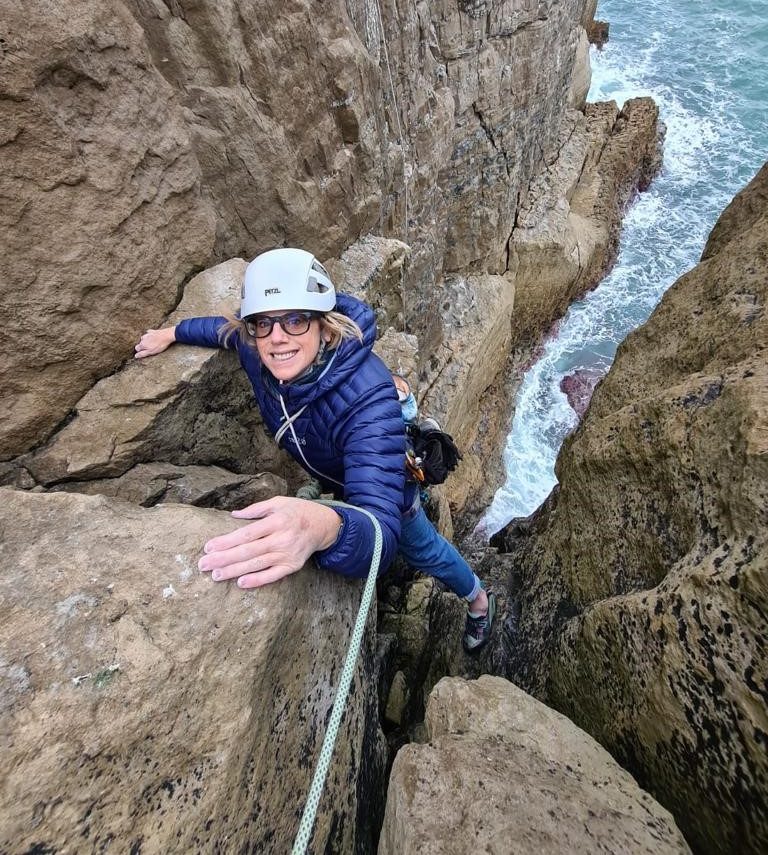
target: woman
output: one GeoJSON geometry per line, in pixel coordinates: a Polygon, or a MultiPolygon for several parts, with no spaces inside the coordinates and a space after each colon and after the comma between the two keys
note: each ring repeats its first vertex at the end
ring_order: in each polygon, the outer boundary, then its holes
{"type": "Polygon", "coordinates": [[[329,492],[354,507],[330,507],[299,498],[277,497],[234,512],[237,518],[254,520],[248,525],[206,543],[199,567],[218,581],[236,578],[240,587],[249,588],[267,584],[299,570],[312,555],[319,567],[348,576],[366,577],[373,552],[374,534],[370,520],[354,508],[364,508],[378,519],[383,535],[382,572],[390,565],[398,550],[414,568],[439,578],[470,603],[464,645],[469,650],[479,649],[488,639],[495,604],[459,553],[436,532],[419,505],[417,484],[406,480],[404,423],[390,372],[372,351],[376,333],[374,314],[368,305],[336,291],[326,271],[310,253],[297,249],[276,249],[260,255],[246,267],[239,320],[214,317],[185,320],[174,327],[147,331],[136,346],[136,358],[156,355],[176,341],[187,344],[235,349],[252,385],[265,424],[277,441],[329,492]]]}

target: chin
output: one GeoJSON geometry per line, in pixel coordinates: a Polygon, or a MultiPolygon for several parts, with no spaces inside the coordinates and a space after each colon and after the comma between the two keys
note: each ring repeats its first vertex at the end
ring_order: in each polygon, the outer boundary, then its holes
{"type": "Polygon", "coordinates": [[[289,366],[281,364],[269,364],[269,370],[275,378],[283,382],[289,382],[300,376],[304,371],[306,367],[298,366],[289,366]]]}

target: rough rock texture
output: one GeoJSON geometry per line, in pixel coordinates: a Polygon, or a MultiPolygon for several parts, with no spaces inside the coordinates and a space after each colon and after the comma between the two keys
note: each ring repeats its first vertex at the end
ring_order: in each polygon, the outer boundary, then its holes
{"type": "Polygon", "coordinates": [[[422,338],[422,359],[446,337],[432,307],[444,273],[502,273],[506,268],[507,242],[521,200],[534,174],[555,157],[562,121],[572,90],[584,0],[540,0],[524,5],[493,0],[477,3],[332,0],[319,6],[308,0],[277,4],[261,0],[229,0],[211,5],[192,0],[73,0],[62,10],[36,0],[24,6],[1,0],[0,106],[4,121],[0,140],[7,165],[1,177],[2,307],[13,349],[3,360],[4,413],[0,460],[21,453],[45,440],[96,378],[105,376],[129,355],[137,330],[155,325],[174,303],[180,283],[207,262],[252,255],[275,245],[298,244],[331,258],[371,231],[403,240],[413,248],[408,271],[407,328],[422,338]]]}
{"type": "Polygon", "coordinates": [[[705,852],[764,852],[768,846],[768,676],[765,656],[768,640],[768,279],[767,165],[724,213],[699,264],[671,287],[646,325],[626,339],[609,374],[597,388],[581,427],[566,443],[556,466],[560,487],[533,521],[529,535],[509,543],[523,576],[519,627],[508,621],[509,673],[593,734],[673,813],[694,847],[705,852]]]}
{"type": "Polygon", "coordinates": [[[247,255],[284,241],[301,243],[326,256],[338,255],[356,236],[378,229],[415,247],[411,282],[434,284],[442,269],[461,270],[471,263],[499,272],[519,193],[524,191],[539,162],[539,147],[552,152],[567,99],[585,0],[539,0],[524,7],[506,2],[456,3],[450,0],[402,5],[355,0],[325,2],[321,15],[308,0],[279,5],[229,0],[210,9],[190,0],[167,5],[156,0],[131,0],[129,6],[145,31],[155,62],[188,110],[195,148],[221,220],[217,245],[220,257],[247,255]],[[548,45],[547,64],[539,61],[541,45],[548,45]]]}
{"type": "Polygon", "coordinates": [[[201,192],[201,170],[192,149],[186,118],[170,87],[153,65],[141,31],[122,3],[85,0],[60,5],[34,0],[23,4],[0,0],[0,145],[3,167],[0,171],[0,308],[4,326],[0,357],[0,384],[4,391],[0,408],[0,460],[44,440],[93,381],[116,367],[128,354],[136,332],[172,307],[181,281],[208,259],[215,239],[213,211],[201,192]]]}
{"type": "MultiPolygon", "coordinates": [[[[0,514],[2,576],[0,580],[0,707],[4,725],[0,733],[3,773],[0,782],[0,848],[4,853],[105,851],[180,852],[227,850],[287,852],[293,840],[334,694],[361,590],[360,584],[308,568],[274,586],[246,592],[229,583],[215,584],[195,568],[204,539],[237,525],[222,512],[171,505],[142,509],[119,500],[62,494],[28,494],[3,490],[0,514]]],[[[383,783],[382,757],[377,753],[375,675],[371,673],[373,629],[370,625],[324,794],[310,851],[368,852],[383,783]]]]}
{"type": "MultiPolygon", "coordinates": [[[[286,479],[291,490],[304,478],[299,470],[265,433],[249,385],[233,353],[176,345],[158,358],[130,362],[115,374],[102,380],[78,402],[72,419],[37,451],[18,459],[1,478],[18,486],[70,484],[71,490],[89,480],[105,485],[106,494],[146,498],[157,495],[158,482],[136,484],[142,468],[129,476],[130,487],[107,485],[103,480],[119,478],[141,464],[160,463],[161,467],[215,465],[239,473],[274,472],[286,479]]],[[[425,411],[437,416],[465,450],[465,459],[442,493],[453,509],[464,507],[471,495],[478,504],[484,500],[477,487],[489,483],[481,462],[494,454],[504,429],[494,399],[486,400],[486,389],[503,373],[510,346],[510,322],[515,292],[506,277],[478,276],[452,280],[441,304],[432,309],[452,331],[451,339],[434,354],[427,381],[420,381],[417,369],[418,339],[389,326],[375,347],[388,366],[409,378],[425,411]]],[[[355,244],[330,266],[339,283],[361,283],[350,290],[375,305],[382,324],[402,323],[403,273],[408,250],[400,241],[368,237],[355,244]]],[[[189,316],[232,312],[236,308],[245,261],[234,259],[197,275],[185,288],[183,300],[167,320],[168,324],[189,316]]],[[[450,516],[446,506],[444,529],[450,530],[450,516]]]]}
{"type": "Polygon", "coordinates": [[[500,855],[579,852],[649,853],[686,853],[690,851],[670,814],[639,788],[634,780],[590,737],[571,722],[503,679],[485,676],[473,682],[448,677],[438,684],[429,699],[426,719],[428,744],[406,746],[397,754],[391,775],[378,855],[445,855],[481,851],[500,855]]]}
{"type": "MultiPolygon", "coordinates": [[[[292,484],[301,479],[297,468],[266,433],[257,410],[253,405],[253,393],[234,353],[188,346],[174,345],[162,356],[130,362],[119,372],[102,380],[78,402],[74,418],[42,448],[23,463],[38,483],[50,485],[64,481],[79,481],[121,476],[137,464],[158,462],[187,465],[215,464],[237,472],[253,473],[268,470],[286,477],[292,484]]],[[[180,306],[167,321],[171,324],[185,317],[233,312],[238,303],[245,262],[237,258],[197,275],[187,286],[180,306]]]]}
{"type": "Polygon", "coordinates": [[[407,245],[397,240],[368,235],[347,248],[339,260],[329,259],[326,265],[337,290],[350,294],[368,302],[376,311],[378,325],[380,329],[391,326],[399,330],[405,330],[405,293],[404,285],[406,265],[410,249],[407,245]]]}
{"type": "Polygon", "coordinates": [[[379,633],[397,637],[397,647],[392,651],[390,677],[400,681],[388,698],[398,715],[390,718],[389,742],[397,747],[407,739],[420,739],[418,734],[423,721],[426,701],[433,688],[445,676],[477,677],[483,674],[498,673],[503,665],[503,627],[507,605],[506,585],[514,566],[509,556],[501,554],[484,544],[471,544],[465,540],[461,545],[462,554],[489,588],[497,592],[497,615],[492,629],[491,642],[480,652],[468,656],[463,650],[462,641],[466,615],[466,603],[433,578],[396,566],[380,589],[379,612],[379,633]]]}
{"type": "Polygon", "coordinates": [[[591,68],[589,50],[589,41],[586,31],[581,30],[568,97],[568,106],[580,111],[584,110],[588,93],[591,85],[591,68]]]}
{"type": "Polygon", "coordinates": [[[510,271],[514,271],[515,303],[513,334],[517,341],[538,340],[554,319],[562,316],[570,302],[597,284],[615,259],[623,210],[633,194],[645,188],[660,165],[658,110],[651,98],[630,99],[620,111],[614,102],[587,105],[585,115],[571,110],[561,132],[558,158],[532,184],[528,199],[521,209],[510,242],[510,271]]]}
{"type": "Polygon", "coordinates": [[[175,466],[171,464],[152,463],[136,465],[123,475],[112,479],[96,479],[89,481],[66,482],[51,489],[120,498],[144,507],[170,502],[229,510],[239,509],[255,502],[265,500],[274,496],[287,494],[287,486],[284,480],[270,473],[261,473],[257,476],[239,475],[214,466],[175,466]]]}
{"type": "Polygon", "coordinates": [[[610,27],[609,22],[598,20],[593,20],[586,30],[589,42],[600,49],[609,41],[609,35],[610,27]]]}
{"type": "Polygon", "coordinates": [[[496,459],[506,427],[490,389],[502,382],[511,344],[510,325],[515,297],[514,287],[507,277],[486,275],[448,278],[440,302],[432,306],[432,312],[439,315],[444,326],[451,331],[450,338],[433,352],[419,391],[422,410],[438,419],[444,429],[452,435],[462,451],[464,458],[442,489],[453,508],[468,508],[470,499],[477,504],[483,504],[489,485],[495,482],[484,470],[484,461],[496,459]]]}

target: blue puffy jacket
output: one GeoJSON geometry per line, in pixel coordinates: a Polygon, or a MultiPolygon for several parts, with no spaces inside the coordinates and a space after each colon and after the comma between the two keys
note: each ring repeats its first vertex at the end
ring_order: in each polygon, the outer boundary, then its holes
{"type": "MultiPolygon", "coordinates": [[[[236,350],[253,388],[264,422],[274,436],[286,418],[305,408],[292,423],[300,448],[290,430],[285,432],[280,442],[297,461],[322,483],[324,490],[352,505],[370,510],[380,522],[383,536],[382,573],[395,557],[400,533],[400,518],[406,506],[404,457],[406,446],[403,418],[389,369],[371,350],[377,333],[372,308],[351,296],[339,294],[336,309],[358,323],[364,336],[362,345],[357,339],[345,340],[329,355],[324,370],[313,383],[278,384],[265,376],[257,351],[234,334],[226,346],[236,350]]],[[[371,521],[363,514],[347,508],[335,508],[344,520],[337,540],[331,547],[315,554],[318,566],[344,575],[362,577],[368,575],[375,537],[371,521]]],[[[176,341],[201,346],[220,347],[219,331],[226,322],[224,316],[184,320],[176,326],[176,341]]]]}

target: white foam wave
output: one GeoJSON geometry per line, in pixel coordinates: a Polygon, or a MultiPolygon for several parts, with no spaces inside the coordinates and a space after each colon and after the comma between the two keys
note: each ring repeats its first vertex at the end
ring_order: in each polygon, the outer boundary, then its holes
{"type": "Polygon", "coordinates": [[[768,120],[764,107],[755,110],[732,86],[734,72],[730,58],[738,56],[756,64],[763,80],[768,74],[768,28],[762,29],[766,50],[753,53],[742,46],[744,24],[738,25],[731,6],[718,27],[713,19],[722,13],[697,7],[660,5],[659,0],[601,2],[601,13],[612,22],[612,40],[602,52],[592,51],[593,69],[590,100],[616,100],[620,105],[629,98],[651,94],[659,106],[666,132],[663,169],[647,193],[640,196],[625,218],[618,262],[600,287],[572,306],[545,347],[541,358],[526,375],[518,393],[513,425],[503,454],[508,478],[477,527],[489,535],[513,518],[530,514],[544,500],[556,482],[553,465],[563,440],[577,420],[559,386],[563,378],[579,368],[607,369],[621,340],[648,317],[669,284],[697,262],[704,241],[720,210],[763,161],[768,140],[768,120]],[[643,22],[655,11],[665,27],[643,32],[643,22]],[[686,41],[681,35],[688,26],[690,56],[680,52],[686,41]],[[621,39],[622,25],[630,35],[621,39]]]}

